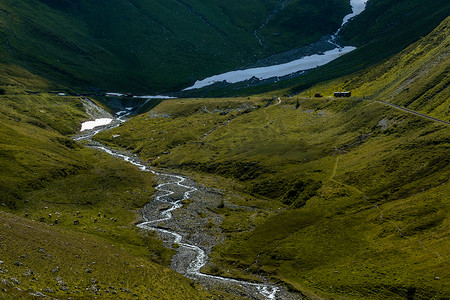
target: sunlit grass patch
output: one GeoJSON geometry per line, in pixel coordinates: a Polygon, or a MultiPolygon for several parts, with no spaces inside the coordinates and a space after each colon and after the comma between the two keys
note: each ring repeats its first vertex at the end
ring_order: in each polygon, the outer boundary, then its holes
{"type": "MultiPolygon", "coordinates": [[[[113,143],[112,134],[126,134],[131,149],[156,166],[173,168],[217,176],[224,179],[204,181],[225,190],[232,190],[257,196],[228,198],[229,203],[242,204],[242,209],[225,204],[212,210],[224,218],[221,228],[228,238],[224,244],[216,246],[211,254],[211,263],[205,268],[207,272],[255,281],[261,273],[294,289],[308,289],[325,297],[386,298],[401,298],[413,294],[422,297],[443,296],[450,290],[437,277],[447,277],[446,262],[439,258],[448,256],[444,234],[448,218],[447,197],[441,193],[448,188],[448,127],[374,103],[353,99],[313,98],[291,97],[273,101],[269,98],[259,100],[244,98],[223,99],[224,107],[232,103],[236,106],[252,103],[253,108],[244,113],[232,113],[233,118],[219,126],[223,116],[210,110],[221,108],[210,100],[179,99],[162,103],[149,113],[166,114],[164,118],[148,119],[148,114],[141,115],[113,131],[97,138],[113,143]],[[169,144],[185,132],[185,141],[163,153],[152,144],[152,138],[169,144]],[[402,237],[396,224],[407,234],[412,237],[402,237]],[[154,146],[156,151],[146,151],[154,146]],[[141,141],[137,149],[136,139],[141,141]]],[[[202,181],[202,176],[195,177],[202,181]]]]}
{"type": "Polygon", "coordinates": [[[2,226],[1,232],[2,244],[0,251],[2,255],[2,262],[0,267],[2,271],[1,277],[6,285],[2,297],[13,289],[18,288],[32,294],[39,292],[52,297],[117,297],[124,298],[147,297],[169,297],[182,298],[186,296],[200,299],[200,294],[192,288],[189,281],[176,273],[151,262],[144,256],[140,257],[128,252],[128,246],[112,245],[109,240],[100,238],[94,235],[62,229],[1,212],[2,226]]]}

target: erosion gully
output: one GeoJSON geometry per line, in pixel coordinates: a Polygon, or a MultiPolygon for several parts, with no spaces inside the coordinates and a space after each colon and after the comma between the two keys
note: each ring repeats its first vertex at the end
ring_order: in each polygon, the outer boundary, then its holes
{"type": "MultiPolygon", "coordinates": [[[[168,223],[181,222],[186,226],[195,221],[186,219],[195,219],[195,213],[185,216],[177,210],[183,207],[182,201],[188,199],[192,201],[194,194],[199,193],[198,184],[186,177],[180,175],[164,172],[158,172],[150,168],[132,154],[109,148],[93,140],[92,137],[99,132],[109,130],[118,126],[125,121],[126,114],[114,119],[109,125],[98,127],[84,131],[73,138],[77,141],[83,141],[89,147],[94,148],[126,161],[138,167],[141,171],[155,174],[159,183],[156,187],[157,192],[155,197],[140,211],[143,221],[136,225],[143,229],[157,232],[163,239],[166,245],[176,245],[177,254],[172,259],[171,268],[180,273],[194,280],[203,286],[254,299],[302,299],[300,295],[293,295],[284,288],[267,283],[257,283],[201,273],[201,268],[208,262],[208,256],[206,252],[201,246],[205,244],[205,240],[211,240],[210,236],[199,238],[187,238],[186,233],[182,231],[164,225],[168,223]]],[[[194,230],[201,230],[198,225],[194,230]]],[[[216,239],[213,243],[221,242],[216,239]]],[[[209,250],[214,246],[210,245],[209,250]]]]}

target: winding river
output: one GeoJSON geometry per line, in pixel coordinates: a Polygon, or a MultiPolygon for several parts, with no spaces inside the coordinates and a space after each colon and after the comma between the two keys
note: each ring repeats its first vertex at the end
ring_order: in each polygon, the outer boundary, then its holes
{"type": "MultiPolygon", "coordinates": [[[[247,294],[254,298],[275,299],[280,297],[281,289],[275,285],[248,282],[224,277],[205,274],[199,270],[207,263],[208,257],[205,251],[196,244],[185,242],[186,238],[179,232],[161,228],[160,224],[174,219],[173,212],[183,207],[182,201],[188,198],[198,190],[193,184],[189,184],[187,178],[182,176],[168,173],[159,173],[147,167],[137,158],[106,147],[92,140],[93,136],[99,132],[111,129],[121,124],[129,113],[125,111],[119,113],[116,118],[102,118],[82,123],[82,132],[73,139],[79,141],[83,140],[88,141],[89,146],[105,152],[113,156],[124,160],[138,167],[145,172],[153,172],[161,182],[156,188],[158,192],[156,197],[141,212],[144,221],[136,225],[143,229],[159,232],[162,236],[179,245],[178,252],[185,251],[193,253],[192,258],[187,263],[187,267],[179,272],[189,277],[200,280],[214,281],[227,284],[240,286],[246,290],[247,294]],[[152,204],[156,202],[164,203],[167,207],[160,211],[152,204]],[[178,190],[183,190],[181,197],[172,197],[178,190]]],[[[288,63],[272,66],[234,71],[210,77],[197,82],[185,90],[201,88],[215,83],[224,81],[231,83],[248,80],[254,77],[261,79],[284,76],[301,71],[311,69],[325,64],[357,48],[351,46],[341,47],[334,42],[341,29],[348,21],[362,12],[365,8],[367,0],[351,0],[352,13],[344,17],[341,27],[331,37],[328,42],[337,47],[322,54],[310,55],[288,63]]],[[[119,94],[111,96],[119,96],[119,94]]]]}
{"type": "Polygon", "coordinates": [[[188,251],[193,253],[193,259],[187,262],[187,267],[181,273],[194,279],[221,282],[219,283],[230,285],[236,285],[242,287],[250,297],[258,299],[275,299],[279,298],[280,287],[268,284],[255,283],[202,273],[200,269],[207,263],[208,257],[203,249],[192,243],[185,242],[185,239],[182,234],[175,231],[160,228],[160,224],[173,219],[173,212],[183,206],[182,201],[189,198],[191,194],[196,192],[197,188],[192,184],[188,184],[188,179],[182,176],[168,173],[163,173],[157,172],[144,165],[138,158],[109,148],[91,139],[96,133],[114,128],[124,122],[126,115],[115,118],[106,126],[103,121],[97,121],[97,123],[89,123],[89,127],[73,139],[79,141],[83,140],[88,142],[88,146],[107,153],[113,156],[124,160],[138,167],[141,171],[150,172],[158,176],[158,180],[163,181],[156,187],[157,193],[156,197],[140,212],[144,221],[136,225],[143,229],[155,231],[161,234],[165,238],[169,238],[171,243],[179,244],[178,252],[183,251],[188,251]],[[160,211],[154,206],[154,202],[164,203],[167,207],[160,211]],[[177,197],[171,197],[179,190],[183,190],[182,195],[177,197]]]}

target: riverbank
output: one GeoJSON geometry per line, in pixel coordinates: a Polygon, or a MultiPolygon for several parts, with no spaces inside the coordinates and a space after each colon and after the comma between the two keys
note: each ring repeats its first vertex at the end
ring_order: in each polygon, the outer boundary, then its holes
{"type": "MultiPolygon", "coordinates": [[[[88,147],[95,148],[109,154],[114,157],[122,159],[138,167],[141,171],[154,173],[158,178],[157,193],[154,199],[141,210],[142,221],[136,225],[143,229],[158,232],[164,239],[166,246],[176,250],[177,254],[172,259],[171,268],[205,286],[211,291],[217,290],[237,295],[245,295],[254,299],[302,299],[301,295],[289,294],[285,289],[266,283],[253,282],[221,276],[204,274],[200,271],[208,263],[208,256],[212,248],[223,241],[225,237],[220,227],[223,219],[219,213],[213,210],[225,207],[222,191],[200,187],[194,182],[185,177],[165,172],[160,173],[149,169],[134,155],[121,151],[110,149],[96,142],[90,141],[91,135],[85,135],[81,138],[88,147]]],[[[259,281],[263,278],[253,278],[253,280],[259,281]]],[[[103,130],[108,130],[108,127],[102,127],[103,130]]]]}

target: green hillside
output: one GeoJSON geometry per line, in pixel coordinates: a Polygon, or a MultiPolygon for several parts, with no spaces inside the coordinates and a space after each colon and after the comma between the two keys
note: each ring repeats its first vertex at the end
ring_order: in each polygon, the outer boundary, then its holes
{"type": "Polygon", "coordinates": [[[88,118],[79,98],[71,97],[62,97],[46,93],[28,95],[25,91],[49,88],[48,82],[16,67],[2,65],[0,73],[0,208],[1,227],[0,232],[0,298],[32,298],[31,294],[38,292],[54,297],[76,297],[87,298],[108,296],[124,298],[146,297],[183,299],[187,298],[198,299],[206,297],[206,293],[196,288],[192,282],[165,267],[170,263],[173,252],[163,247],[162,242],[154,234],[139,230],[134,224],[140,218],[136,211],[145,205],[153,195],[155,180],[154,176],[124,162],[86,148],[67,137],[79,130],[81,121],[88,118]]]}
{"type": "MultiPolygon", "coordinates": [[[[206,269],[217,274],[246,278],[251,274],[263,274],[296,290],[355,298],[400,299],[412,292],[420,298],[443,297],[450,294],[450,286],[445,284],[448,271],[449,189],[449,127],[378,104],[356,100],[314,100],[281,99],[281,104],[265,107],[266,99],[174,100],[163,102],[152,111],[150,119],[148,113],[134,118],[119,128],[98,136],[103,141],[131,149],[157,166],[211,174],[217,178],[224,176],[228,179],[204,181],[220,189],[234,191],[223,209],[215,212],[225,218],[222,228],[229,238],[212,253],[212,264],[206,269]],[[273,211],[260,198],[279,203],[273,211]],[[265,211],[266,216],[256,214],[255,208],[265,211]],[[242,198],[235,195],[236,190],[244,194],[242,198]]],[[[191,174],[201,181],[203,177],[191,174]]]]}
{"type": "Polygon", "coordinates": [[[330,95],[335,91],[351,90],[356,97],[368,97],[373,99],[382,100],[449,121],[450,117],[450,106],[448,102],[450,98],[450,91],[448,87],[450,83],[450,17],[443,21],[434,31],[384,63],[349,76],[327,83],[314,86],[311,90],[303,93],[304,96],[313,91],[321,92],[325,95],[330,95]]]}
{"type": "MultiPolygon", "coordinates": [[[[212,211],[225,218],[220,227],[227,237],[224,243],[215,247],[205,271],[224,276],[258,280],[258,275],[264,275],[292,290],[316,297],[347,299],[444,299],[450,295],[449,250],[450,126],[393,108],[380,102],[355,98],[313,98],[302,96],[279,98],[267,97],[165,100],[147,113],[135,117],[120,127],[96,136],[102,142],[132,150],[155,166],[186,172],[199,181],[222,190],[228,195],[226,202],[212,211]]],[[[357,94],[363,91],[380,99],[415,108],[438,117],[448,118],[449,97],[447,91],[448,19],[435,31],[386,63],[366,70],[353,76],[315,87],[313,91],[328,92],[338,88],[352,88],[357,94]],[[412,98],[400,97],[400,87],[408,90],[412,98]]]]}
{"type": "MultiPolygon", "coordinates": [[[[39,293],[50,297],[67,298],[71,297],[84,299],[93,298],[113,298],[130,299],[152,297],[163,299],[187,299],[205,299],[205,294],[193,288],[189,280],[170,270],[152,262],[144,255],[137,255],[128,251],[129,247],[120,248],[112,245],[108,239],[102,239],[92,235],[64,229],[59,226],[50,226],[15,215],[0,212],[2,245],[0,252],[2,259],[1,270],[0,299],[36,299],[39,293]]],[[[150,244],[154,237],[149,236],[147,240],[150,244]]]]}
{"type": "Polygon", "coordinates": [[[450,287],[445,283],[448,276],[448,240],[449,142],[450,128],[379,104],[357,100],[319,100],[303,98],[281,99],[281,104],[264,107],[268,99],[191,100],[170,100],[159,105],[150,113],[135,117],[119,128],[98,136],[103,141],[131,149],[157,166],[228,178],[217,180],[207,180],[191,173],[198,180],[232,193],[224,208],[215,212],[226,219],[221,226],[229,238],[212,253],[212,264],[206,269],[217,274],[246,278],[251,274],[263,274],[296,290],[355,298],[392,299],[405,297],[412,291],[420,298],[443,297],[450,294],[450,287]],[[277,207],[269,210],[266,201],[276,201],[277,207]],[[265,216],[256,213],[255,208],[265,211],[265,216]],[[244,195],[236,197],[236,190],[244,195]]]}

